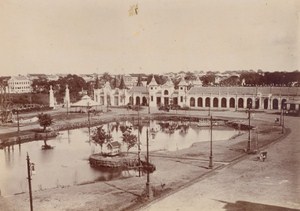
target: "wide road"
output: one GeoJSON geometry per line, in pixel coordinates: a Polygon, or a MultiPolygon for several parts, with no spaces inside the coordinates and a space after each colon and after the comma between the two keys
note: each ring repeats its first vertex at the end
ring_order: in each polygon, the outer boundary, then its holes
{"type": "MultiPolygon", "coordinates": [[[[216,170],[215,174],[192,185],[166,197],[153,202],[140,210],[155,211],[174,210],[178,211],[219,210],[279,210],[296,210],[300,209],[300,129],[299,125],[300,121],[300,117],[286,117],[285,125],[292,131],[283,139],[266,147],[268,154],[266,162],[255,161],[256,155],[248,155],[241,161],[230,165],[220,170],[216,170]]],[[[260,114],[255,116],[258,119],[270,119],[271,122],[274,118],[274,115],[260,114]]]]}

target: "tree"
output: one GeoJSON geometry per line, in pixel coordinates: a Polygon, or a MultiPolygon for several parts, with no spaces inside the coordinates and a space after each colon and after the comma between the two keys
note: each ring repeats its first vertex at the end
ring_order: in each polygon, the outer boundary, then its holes
{"type": "Polygon", "coordinates": [[[101,149],[101,153],[102,153],[102,149],[104,144],[111,141],[111,135],[106,133],[106,132],[103,128],[103,126],[99,126],[99,128],[98,126],[94,132],[93,131],[92,139],[95,143],[100,145],[101,149]]]}
{"type": "Polygon", "coordinates": [[[207,73],[207,74],[200,77],[200,79],[202,82],[203,86],[206,86],[211,85],[215,83],[215,75],[211,73],[207,73]]]}
{"type": "Polygon", "coordinates": [[[32,85],[32,92],[35,93],[48,93],[49,82],[48,81],[46,78],[37,78],[39,79],[34,79],[32,82],[31,87],[32,85]]]}
{"type": "Polygon", "coordinates": [[[109,73],[105,72],[105,74],[104,72],[100,79],[101,80],[105,82],[111,82],[112,78],[112,77],[109,73]]]}
{"type": "Polygon", "coordinates": [[[142,82],[142,78],[140,74],[138,77],[137,85],[135,86],[143,86],[142,82]]]}
{"type": "Polygon", "coordinates": [[[45,132],[47,127],[48,127],[53,124],[53,120],[50,114],[46,114],[40,113],[42,114],[38,114],[38,119],[40,126],[44,127],[43,128],[44,133],[45,132]]]}
{"type": "Polygon", "coordinates": [[[197,75],[196,77],[195,74],[191,72],[187,72],[185,75],[184,79],[189,81],[192,80],[196,80],[197,79],[197,75]]]}
{"type": "Polygon", "coordinates": [[[123,133],[123,134],[122,138],[123,142],[127,144],[127,155],[128,153],[130,148],[134,147],[137,143],[137,136],[133,134],[132,133],[132,127],[126,126],[124,127],[122,127],[121,130],[123,133]]]}

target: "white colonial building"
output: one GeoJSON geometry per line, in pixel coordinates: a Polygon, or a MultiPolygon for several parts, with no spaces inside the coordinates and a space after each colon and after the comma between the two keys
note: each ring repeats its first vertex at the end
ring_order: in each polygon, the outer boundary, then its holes
{"type": "Polygon", "coordinates": [[[8,92],[11,93],[30,93],[32,90],[31,84],[32,84],[31,80],[28,77],[19,75],[20,76],[15,76],[11,77],[8,81],[8,92]]]}
{"type": "Polygon", "coordinates": [[[286,103],[288,102],[295,102],[300,99],[300,87],[216,87],[202,87],[200,82],[188,84],[183,78],[178,85],[178,89],[177,90],[169,78],[166,83],[162,85],[157,84],[153,76],[152,79],[148,85],[144,86],[134,86],[130,89],[112,89],[107,82],[103,88],[94,90],[94,100],[101,105],[120,106],[128,105],[128,103],[136,105],[148,105],[151,107],[158,107],[162,105],[178,105],[182,107],[186,106],[195,109],[207,109],[234,110],[252,108],[252,109],[273,110],[279,110],[286,104],[286,109],[291,110],[299,110],[299,103],[286,103]]]}

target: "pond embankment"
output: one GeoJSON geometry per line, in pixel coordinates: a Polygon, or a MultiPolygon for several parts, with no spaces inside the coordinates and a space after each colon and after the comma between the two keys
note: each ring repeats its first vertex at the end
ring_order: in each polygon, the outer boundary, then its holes
{"type": "MultiPolygon", "coordinates": [[[[105,124],[110,122],[121,121],[132,121],[138,123],[148,122],[150,120],[170,121],[193,122],[197,122],[201,126],[208,127],[210,124],[210,117],[206,117],[188,116],[181,114],[140,114],[142,115],[134,114],[128,115],[121,115],[101,117],[97,116],[92,116],[89,120],[81,118],[79,119],[72,119],[61,121],[56,121],[52,127],[53,131],[50,131],[46,133],[38,132],[35,130],[25,130],[20,133],[16,132],[4,134],[1,134],[0,141],[0,148],[7,146],[38,140],[55,137],[58,135],[58,131],[70,130],[75,129],[89,127],[94,127],[98,125],[105,124]]],[[[228,119],[218,118],[213,118],[213,126],[227,126],[242,130],[248,130],[249,126],[247,124],[235,121],[229,121],[228,119]]],[[[250,126],[252,128],[254,126],[250,126]]]]}

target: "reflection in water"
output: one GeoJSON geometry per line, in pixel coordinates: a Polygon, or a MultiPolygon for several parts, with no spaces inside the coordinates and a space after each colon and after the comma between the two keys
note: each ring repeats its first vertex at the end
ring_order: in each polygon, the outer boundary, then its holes
{"type": "MultiPolygon", "coordinates": [[[[32,179],[32,186],[33,190],[38,190],[62,186],[66,186],[86,183],[96,181],[110,180],[114,178],[136,176],[137,172],[133,171],[111,170],[99,170],[91,168],[87,160],[91,154],[100,152],[100,146],[96,146],[93,142],[88,142],[88,128],[82,128],[66,131],[62,131],[56,138],[47,140],[48,144],[55,147],[51,150],[42,150],[43,140],[24,143],[14,147],[10,146],[6,147],[0,151],[0,189],[3,195],[7,195],[24,191],[28,191],[26,163],[26,153],[28,152],[33,163],[34,161],[36,168],[36,173],[32,179]]],[[[190,147],[194,142],[205,141],[209,141],[209,128],[201,128],[182,122],[162,122],[153,121],[146,123],[143,121],[140,126],[132,131],[136,136],[140,130],[141,150],[146,152],[146,129],[149,128],[150,134],[149,147],[150,151],[165,150],[174,151],[190,147]]],[[[114,140],[121,142],[122,132],[122,127],[127,126],[133,126],[137,124],[137,119],[133,122],[128,121],[112,123],[108,126],[103,128],[111,133],[114,140]]],[[[222,140],[227,139],[237,133],[230,129],[226,130],[220,131],[216,130],[213,134],[215,140],[222,140]]],[[[122,150],[126,152],[126,144],[122,144],[122,150]]],[[[130,150],[137,152],[137,146],[130,150]]],[[[92,126],[91,132],[96,128],[92,126]]]]}

